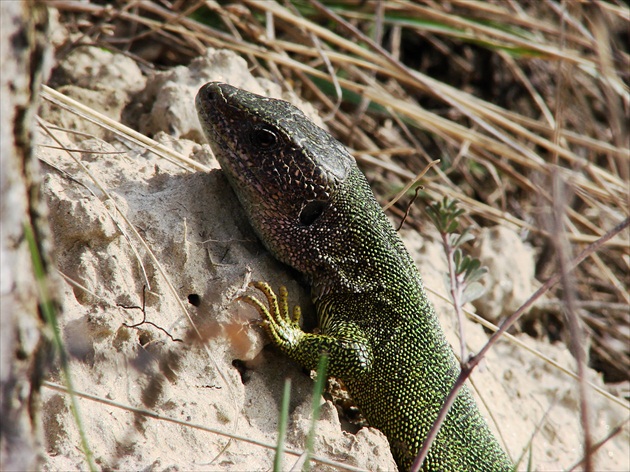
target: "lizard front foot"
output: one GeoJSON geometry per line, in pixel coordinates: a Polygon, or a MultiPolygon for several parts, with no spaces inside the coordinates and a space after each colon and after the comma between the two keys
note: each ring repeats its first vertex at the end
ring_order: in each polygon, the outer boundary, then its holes
{"type": "Polygon", "coordinates": [[[316,369],[321,355],[327,352],[329,359],[328,374],[344,379],[363,375],[371,369],[373,361],[371,345],[359,327],[352,323],[337,323],[330,326],[331,330],[327,333],[314,334],[304,332],[299,325],[301,310],[299,306],[294,307],[291,317],[288,306],[288,293],[285,287],[280,287],[278,296],[267,283],[258,281],[250,285],[263,293],[267,302],[267,306],[257,298],[250,296],[240,297],[241,300],[255,307],[263,319],[263,326],[276,346],[305,368],[311,370],[316,369]]]}
{"type": "Polygon", "coordinates": [[[266,299],[268,307],[263,304],[259,299],[251,296],[245,296],[238,298],[257,309],[263,319],[262,326],[277,346],[288,352],[292,351],[299,343],[305,334],[302,330],[299,324],[301,317],[301,309],[299,305],[294,306],[292,317],[289,313],[288,300],[288,292],[285,286],[280,286],[278,297],[267,282],[258,281],[250,283],[250,285],[262,292],[266,299]]]}

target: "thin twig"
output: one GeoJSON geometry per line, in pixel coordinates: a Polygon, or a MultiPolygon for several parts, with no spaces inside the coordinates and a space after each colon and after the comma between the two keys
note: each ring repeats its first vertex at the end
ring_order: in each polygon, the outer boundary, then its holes
{"type": "Polygon", "coordinates": [[[142,311],[143,317],[141,321],[134,324],[122,323],[124,327],[135,329],[144,324],[147,324],[152,326],[166,334],[172,341],[177,342],[183,342],[183,340],[178,338],[174,338],[168,331],[155,323],[147,320],[146,307],[146,285],[143,285],[142,298],[142,306],[129,306],[121,304],[116,305],[125,309],[138,309],[142,311]]]}
{"type": "Polygon", "coordinates": [[[577,312],[574,279],[568,267],[569,257],[568,242],[561,235],[563,231],[564,209],[566,198],[561,178],[556,174],[553,181],[554,202],[553,209],[553,226],[552,231],[554,235],[553,239],[556,250],[562,287],[565,310],[565,315],[570,335],[570,350],[576,361],[577,367],[580,410],[580,420],[583,434],[584,466],[585,472],[593,471],[592,440],[590,424],[590,406],[587,400],[586,369],[586,359],[587,355],[585,349],[584,335],[577,312]]]}
{"type": "Polygon", "coordinates": [[[434,166],[440,163],[439,159],[432,161],[418,174],[389,202],[382,207],[383,211],[386,211],[398,201],[403,196],[407,193],[407,191],[423,178],[426,173],[434,166]]]}
{"type": "Polygon", "coordinates": [[[401,229],[405,222],[408,217],[411,208],[413,204],[417,198],[420,190],[424,190],[424,187],[420,185],[415,188],[415,192],[414,195],[407,206],[405,210],[405,212],[397,228],[396,229],[397,232],[401,229]]]}

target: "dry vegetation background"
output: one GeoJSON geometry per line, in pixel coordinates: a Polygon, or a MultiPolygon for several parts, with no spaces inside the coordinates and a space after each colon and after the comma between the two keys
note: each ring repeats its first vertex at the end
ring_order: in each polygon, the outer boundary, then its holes
{"type": "MultiPolygon", "coordinates": [[[[575,255],[627,216],[629,170],[628,137],[628,8],[623,2],[477,1],[425,2],[347,0],[323,4],[295,1],[282,10],[276,2],[145,2],[50,2],[62,12],[62,21],[82,33],[81,38],[56,53],[58,57],[81,44],[94,44],[128,53],[146,67],[159,69],[187,63],[210,47],[231,49],[249,59],[253,73],[279,83],[318,106],[337,138],[353,149],[363,168],[381,167],[375,186],[384,199],[394,194],[398,183],[414,177],[432,160],[441,159],[439,172],[424,177],[425,199],[446,195],[459,199],[470,214],[470,223],[482,226],[504,224],[514,228],[538,250],[537,278],[543,282],[558,268],[556,238],[565,239],[575,255]],[[560,236],[551,223],[553,206],[558,199],[564,213],[560,236]]],[[[576,270],[573,288],[578,298],[579,315],[590,338],[589,360],[611,382],[627,381],[630,368],[627,277],[629,260],[627,233],[614,239],[576,270]]],[[[532,334],[559,341],[566,333],[562,288],[558,287],[537,320],[521,326],[532,334]]],[[[407,223],[421,230],[424,224],[421,204],[414,205],[407,223]]],[[[402,214],[409,201],[403,199],[393,211],[402,214]]]]}
{"type": "MultiPolygon", "coordinates": [[[[480,228],[501,225],[513,229],[536,250],[536,279],[544,284],[564,263],[628,217],[630,166],[628,119],[630,109],[628,82],[630,72],[628,7],[624,2],[532,1],[443,1],[365,0],[271,2],[254,0],[239,2],[208,1],[48,2],[59,10],[59,20],[72,34],[72,40],[55,50],[57,62],[81,45],[90,44],[129,55],[149,72],[188,63],[210,47],[232,50],[246,58],[253,74],[267,78],[314,104],[335,136],[352,150],[384,205],[436,158],[441,162],[422,178],[423,189],[413,204],[411,190],[389,209],[398,220],[409,209],[405,224],[423,233],[428,224],[424,209],[428,202],[447,196],[457,199],[468,214],[464,225],[480,228]]],[[[512,331],[523,331],[536,338],[567,343],[574,352],[585,350],[588,365],[598,370],[618,397],[629,398],[630,336],[628,277],[630,258],[627,228],[585,260],[565,284],[559,284],[512,331]]],[[[53,76],[52,86],[64,78],[53,76]]]]}

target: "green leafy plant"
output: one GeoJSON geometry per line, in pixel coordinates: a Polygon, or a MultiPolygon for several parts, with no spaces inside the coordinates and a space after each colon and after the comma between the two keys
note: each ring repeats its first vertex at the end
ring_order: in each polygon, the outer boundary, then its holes
{"type": "Polygon", "coordinates": [[[447,258],[449,270],[448,277],[448,285],[459,322],[461,353],[461,362],[466,361],[465,342],[463,327],[463,305],[482,296],[485,291],[484,286],[479,282],[487,272],[487,268],[482,266],[479,260],[464,253],[461,246],[474,239],[474,235],[470,232],[470,227],[464,228],[461,232],[457,232],[460,225],[459,220],[466,211],[458,207],[458,201],[445,197],[440,201],[436,201],[426,208],[427,214],[441,235],[443,247],[447,258]]]}

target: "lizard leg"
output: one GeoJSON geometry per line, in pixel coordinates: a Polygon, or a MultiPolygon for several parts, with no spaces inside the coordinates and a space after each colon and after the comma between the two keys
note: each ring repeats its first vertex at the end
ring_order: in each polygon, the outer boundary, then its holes
{"type": "Polygon", "coordinates": [[[372,352],[369,343],[359,328],[349,323],[339,323],[324,334],[305,333],[300,326],[301,310],[299,306],[295,306],[291,316],[289,312],[288,301],[288,293],[285,287],[280,287],[278,296],[266,282],[255,282],[251,285],[262,292],[266,299],[267,305],[252,296],[244,296],[241,300],[255,307],[263,319],[262,325],[276,346],[305,368],[312,370],[316,369],[322,352],[329,355],[328,374],[345,379],[365,374],[371,369],[373,360],[372,352]]]}

